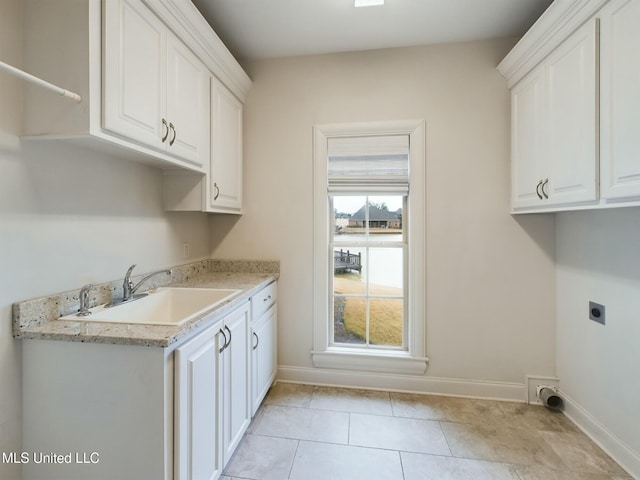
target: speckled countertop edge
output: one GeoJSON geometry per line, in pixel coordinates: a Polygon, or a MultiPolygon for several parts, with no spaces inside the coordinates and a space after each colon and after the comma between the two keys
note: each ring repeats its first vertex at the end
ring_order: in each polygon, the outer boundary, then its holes
{"type": "MultiPolygon", "coordinates": [[[[225,288],[242,290],[239,294],[181,325],[176,326],[124,324],[97,322],[57,320],[62,316],[77,312],[79,289],[13,304],[13,333],[15,338],[54,340],[81,342],[168,347],[198,331],[214,324],[256,293],[279,277],[279,261],[229,260],[204,260],[199,262],[173,267],[171,276],[158,276],[148,283],[148,289],[164,286],[203,288],[225,288]]],[[[89,307],[105,303],[116,297],[121,290],[122,280],[95,285],[90,298],[89,307]]],[[[136,283],[143,275],[132,278],[136,283]]]]}

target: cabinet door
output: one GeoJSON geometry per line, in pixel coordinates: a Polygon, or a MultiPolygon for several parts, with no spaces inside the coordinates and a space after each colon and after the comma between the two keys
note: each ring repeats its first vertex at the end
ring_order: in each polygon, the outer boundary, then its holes
{"type": "Polygon", "coordinates": [[[542,164],[545,155],[544,148],[544,93],[545,83],[544,68],[540,67],[532,72],[523,79],[511,91],[512,105],[512,156],[511,170],[512,182],[512,208],[537,206],[542,203],[542,197],[540,189],[543,177],[542,164]]]}
{"type": "Polygon", "coordinates": [[[218,387],[220,370],[219,365],[219,350],[224,343],[218,328],[211,328],[176,350],[174,355],[175,363],[175,402],[174,411],[175,427],[174,438],[175,474],[177,480],[212,480],[218,478],[223,468],[223,462],[221,435],[222,431],[220,412],[221,393],[218,387]]]}
{"type": "Polygon", "coordinates": [[[212,77],[211,90],[211,159],[209,205],[210,211],[224,211],[240,213],[242,208],[242,127],[243,105],[221,82],[212,77]]]}
{"type": "Polygon", "coordinates": [[[209,158],[209,107],[210,103],[209,94],[209,74],[207,69],[195,55],[179,40],[169,33],[167,37],[167,109],[166,118],[170,125],[170,132],[166,141],[168,153],[178,156],[201,167],[209,158]]]}
{"type": "Polygon", "coordinates": [[[613,199],[627,197],[640,196],[640,26],[640,0],[614,0],[601,11],[601,55],[600,59],[601,75],[601,189],[603,198],[613,199]]]}
{"type": "Polygon", "coordinates": [[[592,201],[597,199],[597,118],[596,61],[597,21],[593,20],[576,32],[553,52],[545,62],[547,69],[547,86],[546,90],[547,108],[547,164],[543,194],[548,204],[561,204],[577,202],[592,201]]]}
{"type": "Polygon", "coordinates": [[[250,345],[249,341],[250,329],[249,304],[248,302],[225,318],[224,329],[227,336],[227,345],[222,354],[223,396],[223,460],[225,465],[231,457],[235,449],[239,443],[250,422],[251,417],[250,408],[250,389],[249,378],[250,372],[250,345]]]}
{"type": "Polygon", "coordinates": [[[254,416],[274,380],[276,375],[277,355],[276,341],[277,337],[277,306],[273,305],[262,317],[253,324],[252,329],[252,413],[254,416]]]}
{"type": "Polygon", "coordinates": [[[153,148],[164,149],[162,138],[166,132],[162,123],[162,118],[166,109],[166,27],[138,0],[112,0],[104,2],[104,45],[103,128],[153,148]]]}

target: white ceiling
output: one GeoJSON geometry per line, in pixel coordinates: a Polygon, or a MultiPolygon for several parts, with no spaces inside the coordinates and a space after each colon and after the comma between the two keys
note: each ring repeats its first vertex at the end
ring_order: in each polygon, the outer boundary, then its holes
{"type": "Polygon", "coordinates": [[[354,8],[354,0],[192,0],[235,57],[241,61],[292,56],[478,40],[490,38],[522,35],[553,0],[386,0],[384,6],[354,8]]]}

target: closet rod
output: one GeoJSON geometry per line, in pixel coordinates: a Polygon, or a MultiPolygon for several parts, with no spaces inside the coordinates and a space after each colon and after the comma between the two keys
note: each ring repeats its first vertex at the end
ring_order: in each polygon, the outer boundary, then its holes
{"type": "Polygon", "coordinates": [[[39,86],[57,93],[62,96],[70,99],[78,103],[80,103],[82,99],[80,95],[57,86],[14,67],[1,61],[0,62],[0,70],[3,70],[22,79],[35,84],[39,86]]]}

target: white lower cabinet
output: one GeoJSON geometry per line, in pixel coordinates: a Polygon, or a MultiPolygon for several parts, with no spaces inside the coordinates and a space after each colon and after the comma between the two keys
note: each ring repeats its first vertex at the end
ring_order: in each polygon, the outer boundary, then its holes
{"type": "Polygon", "coordinates": [[[212,480],[219,477],[224,466],[221,444],[222,420],[221,370],[220,351],[225,343],[218,327],[213,327],[177,349],[175,353],[175,475],[175,480],[192,479],[212,480]]]}
{"type": "MultiPolygon", "coordinates": [[[[249,324],[250,320],[249,313],[250,308],[248,301],[243,307],[227,317],[224,322],[224,331],[227,335],[226,339],[227,345],[222,349],[220,361],[221,371],[222,405],[222,456],[225,466],[231,457],[251,421],[250,400],[250,373],[249,324]]],[[[195,476],[193,480],[199,480],[195,476]]]]}
{"type": "Polygon", "coordinates": [[[277,285],[275,281],[258,294],[252,297],[252,321],[251,325],[252,339],[252,372],[251,376],[252,382],[252,415],[254,415],[275,379],[277,371],[277,285]]]}
{"type": "Polygon", "coordinates": [[[249,398],[250,380],[249,373],[249,303],[247,302],[220,322],[177,349],[175,355],[175,390],[176,394],[175,417],[175,462],[176,480],[212,480],[218,478],[240,441],[249,424],[251,417],[249,398]]]}
{"type": "MultiPolygon", "coordinates": [[[[215,480],[219,477],[245,433],[256,405],[252,387],[255,383],[253,365],[257,362],[261,399],[274,378],[264,369],[275,371],[275,332],[273,324],[265,330],[255,326],[275,320],[275,307],[271,307],[257,324],[251,322],[251,301],[244,301],[218,322],[173,348],[36,340],[24,340],[23,345],[23,451],[66,455],[71,461],[62,463],[30,462],[23,465],[23,480],[62,478],[66,480],[128,479],[145,480],[215,480]],[[260,335],[260,357],[252,357],[252,333],[260,335]]],[[[269,292],[275,301],[275,282],[259,293],[269,292]]]]}

